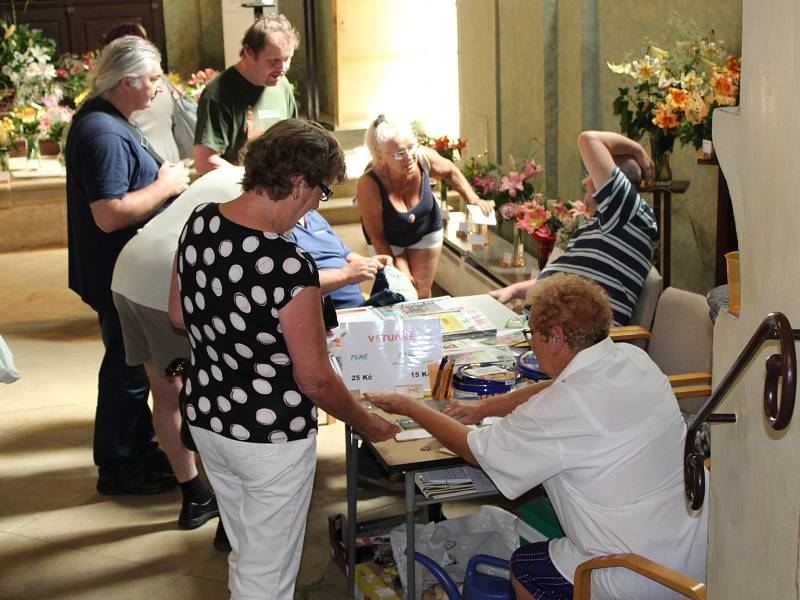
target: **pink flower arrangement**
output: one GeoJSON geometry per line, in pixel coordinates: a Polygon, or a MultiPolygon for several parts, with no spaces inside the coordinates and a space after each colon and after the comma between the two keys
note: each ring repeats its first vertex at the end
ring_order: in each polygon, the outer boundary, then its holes
{"type": "Polygon", "coordinates": [[[499,206],[505,203],[522,203],[532,199],[537,192],[537,180],[543,171],[543,167],[530,158],[520,161],[512,160],[511,168],[500,165],[479,162],[476,158],[471,158],[461,170],[481,198],[493,200],[499,206]]]}
{"type": "Polygon", "coordinates": [[[517,227],[538,241],[545,243],[554,243],[561,248],[566,248],[570,238],[577,228],[588,220],[592,215],[583,201],[562,201],[555,199],[544,199],[542,194],[536,194],[534,198],[521,204],[506,203],[499,208],[502,216],[507,219],[515,219],[517,227]]]}
{"type": "Polygon", "coordinates": [[[209,68],[205,68],[193,73],[189,78],[184,88],[184,95],[195,101],[199,101],[200,96],[207,85],[218,73],[215,69],[209,68]]]}

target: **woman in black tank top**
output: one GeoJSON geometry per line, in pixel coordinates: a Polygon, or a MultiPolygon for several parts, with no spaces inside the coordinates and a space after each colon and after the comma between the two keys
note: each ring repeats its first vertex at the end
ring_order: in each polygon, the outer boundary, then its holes
{"type": "Polygon", "coordinates": [[[407,274],[413,282],[420,298],[429,298],[442,246],[442,221],[438,203],[431,190],[429,177],[443,178],[468,204],[478,204],[487,215],[493,210],[494,203],[479,198],[455,164],[429,148],[418,146],[414,132],[408,123],[389,121],[381,114],[366,131],[366,144],[372,156],[372,167],[358,180],[357,195],[362,222],[376,253],[393,256],[395,266],[407,274]]]}

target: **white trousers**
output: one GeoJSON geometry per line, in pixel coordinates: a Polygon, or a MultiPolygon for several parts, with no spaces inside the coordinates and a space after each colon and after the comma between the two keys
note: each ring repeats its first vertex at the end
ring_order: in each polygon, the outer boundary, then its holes
{"type": "Polygon", "coordinates": [[[316,437],[279,444],[242,442],[230,439],[204,429],[190,427],[208,478],[217,496],[220,514],[232,548],[229,558],[229,587],[231,600],[292,600],[299,567],[307,515],[313,484],[316,462],[316,437]]]}

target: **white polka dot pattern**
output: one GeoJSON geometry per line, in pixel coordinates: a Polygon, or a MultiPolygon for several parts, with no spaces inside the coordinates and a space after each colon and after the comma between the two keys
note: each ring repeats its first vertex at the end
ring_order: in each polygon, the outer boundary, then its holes
{"type": "Polygon", "coordinates": [[[256,263],[255,268],[257,272],[263,275],[269,273],[273,270],[274,266],[274,262],[272,258],[268,257],[261,257],[256,263]]]}
{"type": "Polygon", "coordinates": [[[284,260],[282,267],[285,273],[290,274],[294,274],[298,272],[301,267],[301,263],[298,259],[294,258],[288,258],[284,260]]]}
{"type": "Polygon", "coordinates": [[[276,372],[275,368],[268,364],[258,363],[255,367],[255,372],[263,377],[270,378],[275,376],[276,372]]]}
{"type": "Polygon", "coordinates": [[[272,425],[276,421],[277,417],[276,413],[272,409],[263,408],[256,411],[256,419],[260,424],[265,425],[272,425]]]}
{"type": "Polygon", "coordinates": [[[301,395],[297,391],[293,390],[287,390],[283,396],[283,400],[287,406],[294,407],[299,406],[302,400],[301,395]]]}
{"type": "Polygon", "coordinates": [[[231,427],[231,432],[232,436],[239,440],[244,441],[250,439],[250,433],[246,428],[239,424],[233,424],[231,427]]]}
{"type": "Polygon", "coordinates": [[[254,379],[252,383],[253,389],[258,393],[264,395],[269,395],[272,391],[272,386],[267,380],[258,378],[260,379],[254,379]]]}
{"type": "Polygon", "coordinates": [[[219,245],[218,249],[219,255],[225,258],[231,255],[233,248],[233,243],[229,240],[223,240],[219,245]]]}
{"type": "Polygon", "coordinates": [[[259,286],[253,286],[251,290],[251,297],[257,305],[262,306],[266,304],[267,298],[266,292],[263,287],[259,286]]]}
{"type": "Polygon", "coordinates": [[[245,252],[250,253],[254,252],[258,248],[259,242],[258,238],[255,236],[247,236],[242,243],[242,248],[245,252]]]}
{"type": "Polygon", "coordinates": [[[288,441],[288,437],[286,433],[280,430],[276,430],[269,433],[268,438],[271,443],[284,443],[288,441]]]}
{"type": "Polygon", "coordinates": [[[220,214],[218,205],[211,203],[195,210],[183,229],[177,255],[181,304],[192,350],[184,389],[187,417],[194,426],[205,428],[231,439],[260,443],[282,443],[316,435],[317,408],[299,390],[293,378],[292,367],[279,319],[279,310],[307,286],[319,287],[316,268],[305,252],[277,234],[266,232],[258,233],[229,221],[220,214]]]}

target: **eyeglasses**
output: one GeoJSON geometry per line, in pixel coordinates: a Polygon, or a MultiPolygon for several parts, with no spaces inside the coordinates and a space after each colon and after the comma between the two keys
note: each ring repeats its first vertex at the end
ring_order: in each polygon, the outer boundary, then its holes
{"type": "Polygon", "coordinates": [[[526,340],[529,344],[532,342],[533,336],[535,333],[539,331],[539,329],[523,329],[521,333],[525,336],[526,340]]]}
{"type": "Polygon", "coordinates": [[[417,145],[415,144],[408,147],[409,148],[402,149],[392,153],[391,154],[394,159],[399,161],[403,160],[407,156],[412,156],[416,153],[417,149],[417,145]]]}
{"type": "Polygon", "coordinates": [[[333,194],[333,191],[324,184],[320,183],[318,185],[321,191],[321,196],[320,201],[324,202],[328,201],[333,194]]]}

